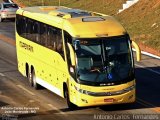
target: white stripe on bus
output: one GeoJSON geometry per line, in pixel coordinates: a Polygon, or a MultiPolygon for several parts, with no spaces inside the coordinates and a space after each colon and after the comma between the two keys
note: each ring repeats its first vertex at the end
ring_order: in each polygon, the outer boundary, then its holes
{"type": "Polygon", "coordinates": [[[37,77],[36,78],[36,82],[42,86],[55,93],[60,96],[62,96],[60,89],[59,89],[52,85],[41,79],[37,77]]]}

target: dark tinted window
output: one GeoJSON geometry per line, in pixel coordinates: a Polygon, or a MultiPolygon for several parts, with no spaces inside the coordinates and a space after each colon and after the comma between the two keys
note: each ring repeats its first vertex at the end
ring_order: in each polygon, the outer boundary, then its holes
{"type": "Polygon", "coordinates": [[[4,4],[4,6],[3,4],[4,8],[17,8],[19,7],[15,4],[4,4]]]}
{"type": "Polygon", "coordinates": [[[34,39],[32,38],[33,30],[33,21],[29,19],[28,19],[26,23],[25,23],[27,27],[26,28],[26,38],[29,39],[34,39]]]}
{"type": "Polygon", "coordinates": [[[47,47],[51,49],[56,50],[56,32],[55,28],[51,27],[48,27],[47,36],[47,47]]]}
{"type": "Polygon", "coordinates": [[[16,20],[16,24],[17,32],[19,35],[24,37],[25,31],[26,29],[25,18],[21,17],[22,16],[17,15],[16,20]]]}
{"type": "Polygon", "coordinates": [[[39,33],[40,28],[38,27],[40,27],[39,24],[39,23],[34,21],[33,25],[33,29],[32,38],[33,36],[32,40],[35,41],[35,42],[40,44],[39,33]]]}
{"type": "Polygon", "coordinates": [[[20,28],[19,29],[20,35],[24,37],[26,37],[26,26],[27,28],[26,22],[26,18],[20,18],[19,25],[20,28]]]}
{"type": "Polygon", "coordinates": [[[47,25],[46,25],[42,23],[40,25],[40,44],[44,46],[47,46],[47,25]]]}

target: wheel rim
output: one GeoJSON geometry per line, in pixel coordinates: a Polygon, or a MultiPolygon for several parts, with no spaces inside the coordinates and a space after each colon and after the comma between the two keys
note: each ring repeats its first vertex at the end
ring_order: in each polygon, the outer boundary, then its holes
{"type": "Polygon", "coordinates": [[[68,105],[69,109],[71,109],[71,110],[76,108],[76,106],[72,103],[70,102],[69,93],[67,89],[65,92],[65,93],[67,105],[68,105]]]}
{"type": "Polygon", "coordinates": [[[32,87],[33,85],[33,76],[31,72],[29,72],[29,82],[32,87]]]}
{"type": "Polygon", "coordinates": [[[36,82],[36,78],[33,70],[33,76],[32,74],[33,78],[33,85],[35,88],[37,83],[36,82]]]}

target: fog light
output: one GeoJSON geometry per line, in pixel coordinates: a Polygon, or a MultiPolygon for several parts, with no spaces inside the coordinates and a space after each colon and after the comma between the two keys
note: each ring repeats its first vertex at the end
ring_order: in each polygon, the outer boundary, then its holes
{"type": "Polygon", "coordinates": [[[133,97],[133,95],[129,96],[128,100],[132,99],[133,97]]]}

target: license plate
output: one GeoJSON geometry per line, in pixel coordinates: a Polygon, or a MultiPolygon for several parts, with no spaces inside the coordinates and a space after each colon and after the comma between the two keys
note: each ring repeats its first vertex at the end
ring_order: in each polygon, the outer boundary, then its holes
{"type": "Polygon", "coordinates": [[[112,98],[108,98],[103,100],[105,101],[103,102],[114,102],[116,100],[112,98]]]}

